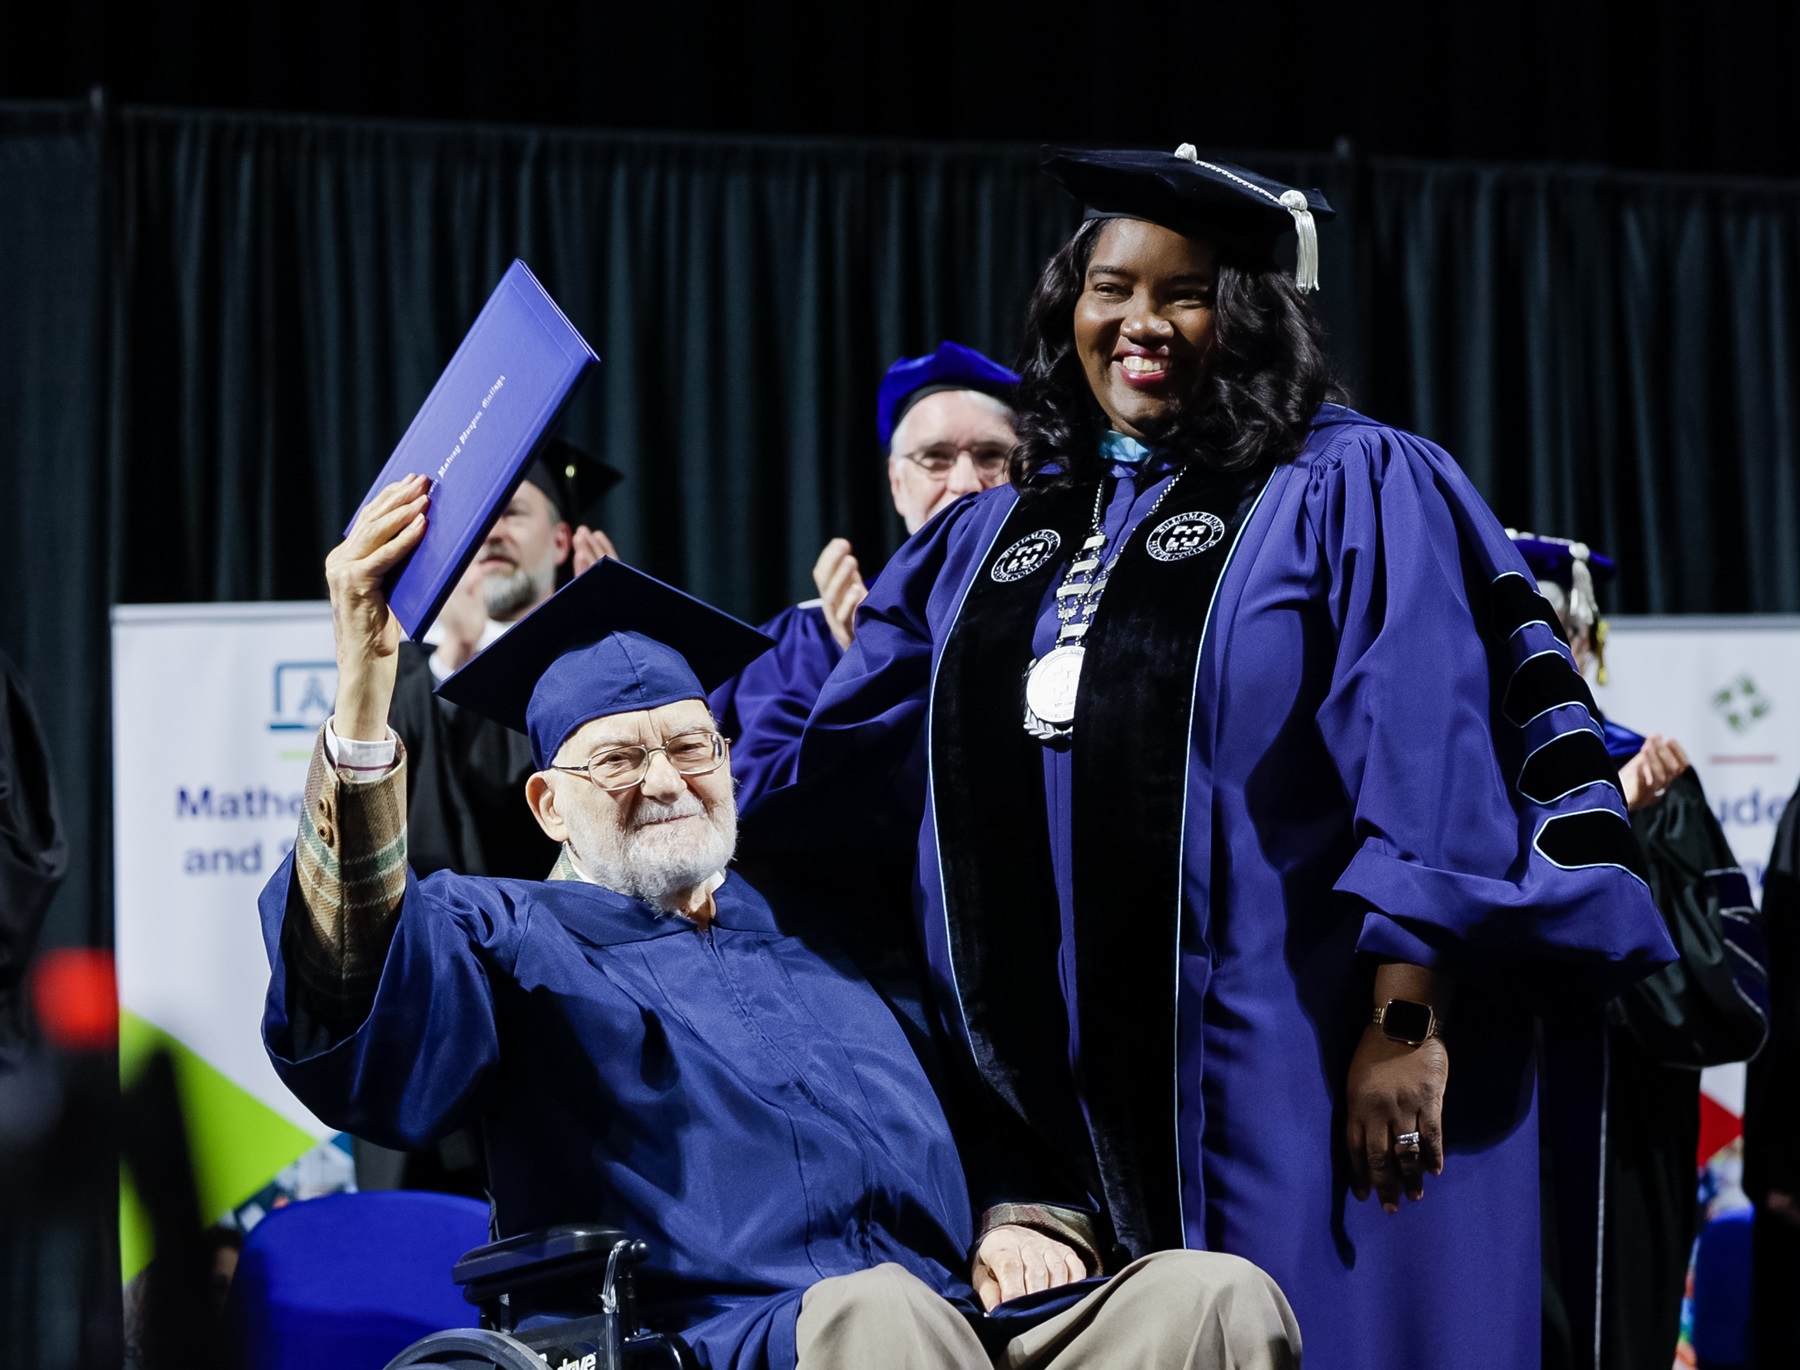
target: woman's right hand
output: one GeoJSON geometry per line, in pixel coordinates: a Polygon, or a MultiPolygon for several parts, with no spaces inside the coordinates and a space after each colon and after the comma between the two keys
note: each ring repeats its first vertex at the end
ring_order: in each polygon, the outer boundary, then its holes
{"type": "Polygon", "coordinates": [[[424,476],[412,476],[383,488],[359,514],[348,535],[326,558],[326,577],[330,596],[339,673],[335,729],[340,737],[373,741],[387,736],[386,720],[396,669],[400,629],[389,608],[382,582],[388,573],[416,548],[425,530],[430,485],[424,476]]]}

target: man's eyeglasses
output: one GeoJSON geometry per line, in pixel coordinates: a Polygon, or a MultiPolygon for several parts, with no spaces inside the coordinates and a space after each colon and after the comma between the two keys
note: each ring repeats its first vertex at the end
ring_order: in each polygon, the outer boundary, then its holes
{"type": "Polygon", "coordinates": [[[1013,448],[1009,445],[998,443],[984,443],[960,447],[952,443],[939,443],[902,454],[907,459],[932,475],[945,475],[954,467],[963,452],[967,451],[977,471],[986,476],[996,475],[1007,467],[1013,448]]]}
{"type": "Polygon", "coordinates": [[[687,776],[705,775],[718,770],[724,763],[728,754],[728,741],[718,733],[710,730],[698,730],[677,735],[658,747],[624,744],[609,746],[595,753],[584,766],[553,765],[550,769],[583,774],[600,790],[610,792],[627,790],[641,783],[647,775],[651,756],[662,753],[678,773],[687,776]]]}

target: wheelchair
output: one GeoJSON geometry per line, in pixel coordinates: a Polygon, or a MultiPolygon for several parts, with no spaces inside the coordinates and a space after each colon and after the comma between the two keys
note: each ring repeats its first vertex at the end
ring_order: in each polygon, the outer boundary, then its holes
{"type": "Polygon", "coordinates": [[[452,1275],[467,1301],[480,1309],[480,1326],[432,1333],[416,1341],[388,1363],[386,1370],[436,1366],[445,1370],[694,1370],[694,1358],[679,1337],[643,1331],[639,1325],[634,1270],[648,1255],[648,1245],[611,1226],[568,1224],[507,1238],[470,1250],[453,1266],[452,1275]],[[521,1310],[538,1305],[583,1310],[566,1320],[520,1329],[521,1310]]]}

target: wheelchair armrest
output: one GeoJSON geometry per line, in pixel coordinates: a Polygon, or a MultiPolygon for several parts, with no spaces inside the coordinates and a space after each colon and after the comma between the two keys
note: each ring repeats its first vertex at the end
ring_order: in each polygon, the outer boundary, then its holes
{"type": "Polygon", "coordinates": [[[626,1244],[618,1262],[619,1272],[643,1259],[648,1249],[642,1241],[633,1241],[619,1228],[595,1224],[567,1224],[520,1234],[470,1250],[452,1267],[452,1280],[463,1288],[466,1301],[482,1305],[499,1297],[535,1287],[575,1281],[590,1274],[598,1286],[617,1247],[626,1244]]]}

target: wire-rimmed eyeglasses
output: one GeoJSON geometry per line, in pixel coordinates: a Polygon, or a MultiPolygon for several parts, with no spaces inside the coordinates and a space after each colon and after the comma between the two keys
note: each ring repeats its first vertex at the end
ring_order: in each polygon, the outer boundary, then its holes
{"type": "Polygon", "coordinates": [[[552,765],[551,770],[583,774],[600,790],[611,793],[626,790],[642,783],[648,773],[651,757],[661,752],[680,775],[689,776],[708,775],[724,765],[730,745],[722,735],[713,730],[695,730],[668,738],[661,746],[647,747],[636,744],[608,745],[595,752],[586,764],[578,766],[552,765]]]}
{"type": "Polygon", "coordinates": [[[985,475],[997,474],[1007,466],[1013,449],[1011,445],[995,442],[959,445],[952,442],[943,442],[900,454],[932,475],[945,475],[955,466],[963,452],[967,451],[977,471],[985,475]]]}

